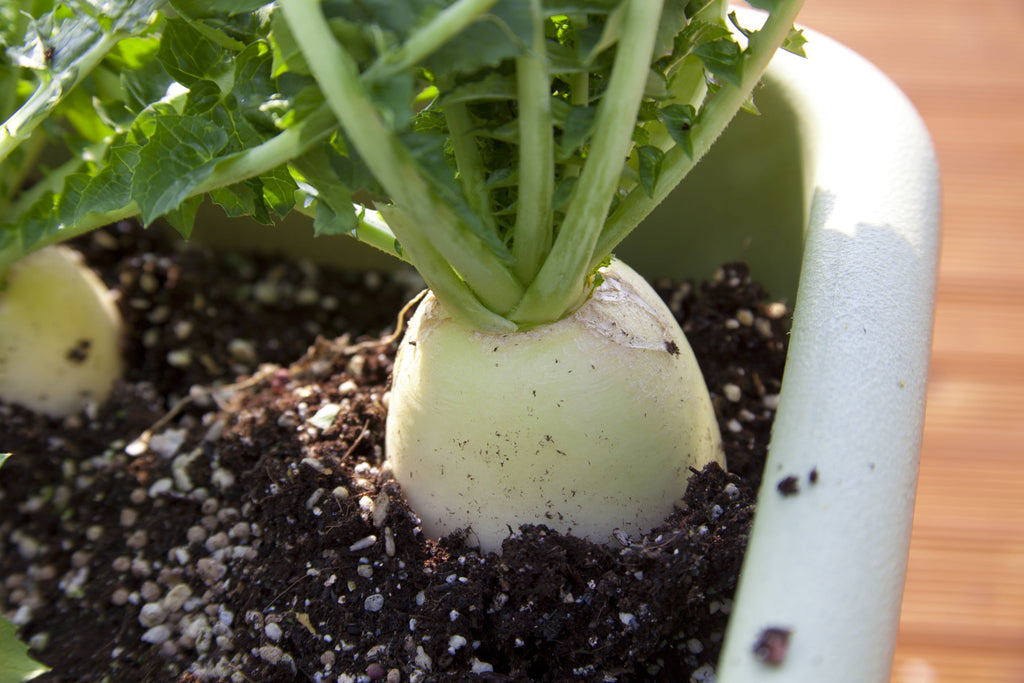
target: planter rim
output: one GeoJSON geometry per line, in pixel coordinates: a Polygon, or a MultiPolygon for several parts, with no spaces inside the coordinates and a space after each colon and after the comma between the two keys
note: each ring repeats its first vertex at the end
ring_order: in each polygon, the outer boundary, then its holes
{"type": "MultiPolygon", "coordinates": [[[[924,123],[908,99],[890,79],[856,53],[820,33],[805,28],[807,60],[782,52],[772,62],[767,77],[792,104],[805,145],[810,207],[789,352],[757,510],[717,673],[719,683],[762,681],[856,683],[889,681],[906,570],[922,434],[940,233],[940,181],[934,149],[924,123]],[[755,651],[764,632],[773,627],[789,632],[789,640],[781,663],[764,662],[755,651]],[[787,495],[778,486],[787,479],[798,491],[787,495]]],[[[736,8],[744,25],[760,25],[762,13],[736,8]]]]}

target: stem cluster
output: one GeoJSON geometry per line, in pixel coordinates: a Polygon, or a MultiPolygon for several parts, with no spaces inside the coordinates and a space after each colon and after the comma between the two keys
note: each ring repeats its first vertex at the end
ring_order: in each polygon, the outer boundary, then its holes
{"type": "Polygon", "coordinates": [[[313,216],[317,234],[350,234],[413,264],[455,319],[469,327],[496,333],[520,330],[563,319],[591,295],[597,267],[690,170],[747,100],[776,48],[785,45],[801,0],[759,0],[771,13],[742,49],[729,31],[722,0],[677,3],[661,0],[579,3],[565,16],[541,0],[455,0],[438,12],[410,0],[388,5],[285,0],[252,13],[217,5],[195,16],[162,14],[163,0],[111,0],[110,15],[93,16],[92,4],[72,2],[73,18],[55,12],[31,24],[18,51],[33,66],[14,73],[12,92],[38,81],[0,128],[0,265],[0,276],[21,256],[115,221],[140,214],[145,224],[164,216],[187,237],[201,197],[208,194],[232,215],[248,215],[264,223],[295,209],[313,216]],[[31,163],[61,124],[70,155],[26,190],[23,162],[31,163]],[[36,45],[57,41],[61,51],[33,61],[36,45]]]}
{"type": "MultiPolygon", "coordinates": [[[[626,162],[634,159],[639,117],[650,87],[663,17],[663,0],[624,3],[607,17],[594,55],[587,56],[595,65],[615,54],[610,70],[604,65],[598,90],[588,68],[556,73],[559,44],[552,40],[552,27],[557,20],[581,33],[589,26],[586,13],[571,18],[546,16],[539,0],[524,2],[531,28],[513,65],[514,75],[517,200],[511,225],[503,232],[495,223],[494,179],[484,160],[478,119],[463,100],[440,97],[459,184],[469,206],[489,234],[483,234],[442,200],[369,92],[372,85],[422,64],[447,41],[476,22],[486,21],[495,0],[459,0],[413,33],[400,47],[383,53],[364,71],[336,37],[316,0],[284,0],[281,7],[292,32],[306,36],[299,48],[347,137],[394,203],[381,211],[408,261],[415,265],[437,296],[460,322],[487,331],[509,331],[555,321],[574,311],[590,293],[593,272],[612,250],[683,178],[746,101],[772,54],[789,34],[799,1],[780,1],[762,31],[755,32],[736,69],[739,78],[717,83],[714,94],[705,101],[706,77],[703,68],[673,98],[703,106],[689,146],[680,146],[656,123],[643,133],[659,143],[657,177],[652,187],[641,187],[626,162]],[[586,147],[568,163],[558,164],[557,136],[560,124],[554,108],[562,104],[587,108],[599,99],[586,147]],[[568,198],[558,197],[559,183],[573,179],[568,198]]],[[[709,13],[724,24],[724,3],[709,3],[693,21],[707,21],[709,13]]],[[[440,91],[453,84],[437,82],[440,91]]]]}

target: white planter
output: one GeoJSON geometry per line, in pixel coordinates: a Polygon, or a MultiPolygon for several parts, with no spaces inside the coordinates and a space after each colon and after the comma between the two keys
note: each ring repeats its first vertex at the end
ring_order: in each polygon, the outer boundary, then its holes
{"type": "MultiPolygon", "coordinates": [[[[739,118],[695,174],[652,218],[662,223],[693,215],[694,203],[709,195],[707,227],[724,220],[727,228],[700,247],[658,233],[661,254],[700,248],[702,258],[743,258],[752,264],[752,273],[783,294],[791,294],[792,274],[774,267],[801,259],[789,355],[756,517],[718,671],[718,683],[762,681],[861,683],[889,681],[906,569],[922,432],[939,240],[939,178],[933,147],[921,119],[897,87],[866,60],[826,37],[808,30],[807,60],[783,53],[775,58],[757,99],[765,116],[739,118]],[[754,652],[765,628],[782,628],[791,634],[781,663],[765,663],[754,652]],[[762,161],[750,157],[750,136],[763,136],[769,146],[762,161]],[[777,488],[780,480],[796,476],[798,493],[784,496],[777,488]],[[733,150],[746,154],[732,166],[733,150]]],[[[693,274],[673,271],[624,249],[619,255],[651,276],[693,274]]],[[[742,12],[744,24],[758,25],[757,13],[742,12]]]]}
{"type": "MultiPolygon", "coordinates": [[[[707,277],[723,262],[744,259],[773,295],[796,302],[789,355],[758,509],[719,667],[717,683],[780,681],[791,683],[871,683],[889,680],[906,568],[922,430],[939,242],[939,177],[930,137],[910,102],[889,79],[862,58],[821,34],[806,30],[808,60],[780,52],[755,97],[762,116],[741,114],[689,177],[617,251],[617,255],[646,276],[707,277]],[[765,628],[783,628],[791,633],[782,663],[768,665],[755,655],[755,647],[765,628]],[[777,483],[796,476],[799,493],[781,496],[777,483]]],[[[339,243],[342,255],[324,255],[322,239],[308,252],[316,259],[360,264],[379,256],[368,246],[339,243]]],[[[760,13],[738,9],[744,26],[758,26],[760,13]]],[[[229,238],[222,220],[217,233],[205,236],[211,244],[229,238]]],[[[289,231],[284,238],[291,250],[304,240],[289,231]]]]}

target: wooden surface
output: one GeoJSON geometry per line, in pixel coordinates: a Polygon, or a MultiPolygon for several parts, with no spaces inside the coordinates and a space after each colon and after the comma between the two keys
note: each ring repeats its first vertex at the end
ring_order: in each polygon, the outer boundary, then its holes
{"type": "MultiPolygon", "coordinates": [[[[920,111],[933,136],[943,176],[943,242],[925,434],[909,566],[892,682],[897,683],[1024,683],[1024,418],[1024,198],[1024,0],[806,0],[800,22],[835,38],[870,59],[900,85],[920,111]]],[[[864,103],[865,122],[872,126],[870,102],[864,103]]]]}

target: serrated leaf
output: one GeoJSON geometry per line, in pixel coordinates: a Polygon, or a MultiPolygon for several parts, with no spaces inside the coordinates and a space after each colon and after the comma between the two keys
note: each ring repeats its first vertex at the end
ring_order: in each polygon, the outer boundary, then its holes
{"type": "Polygon", "coordinates": [[[675,37],[680,28],[687,24],[687,16],[686,9],[690,0],[666,0],[662,12],[662,18],[660,23],[658,36],[655,43],[654,56],[657,57],[671,53],[674,46],[675,37]]]}
{"type": "Polygon", "coordinates": [[[276,132],[271,115],[263,110],[263,106],[267,101],[279,98],[281,94],[280,88],[272,77],[273,59],[272,53],[266,44],[260,42],[248,46],[234,58],[234,86],[230,94],[231,105],[237,108],[248,121],[265,133],[276,132]]]}
{"type": "Polygon", "coordinates": [[[697,113],[694,107],[690,105],[671,104],[659,109],[659,117],[674,142],[681,147],[688,156],[692,158],[693,154],[691,135],[691,130],[697,117],[697,113]]]}
{"type": "Polygon", "coordinates": [[[338,167],[333,162],[336,158],[348,162],[333,147],[323,146],[311,150],[298,159],[293,160],[292,164],[303,177],[304,183],[303,188],[315,194],[317,201],[316,212],[314,220],[314,236],[329,235],[354,234],[359,224],[353,209],[351,193],[339,176],[338,167]]]}
{"type": "Polygon", "coordinates": [[[268,3],[264,0],[172,0],[171,5],[183,15],[195,18],[201,18],[222,15],[233,16],[247,13],[259,9],[268,3]]]}
{"type": "Polygon", "coordinates": [[[132,196],[139,208],[143,222],[147,224],[170,211],[191,194],[195,187],[205,180],[211,171],[215,160],[228,143],[228,134],[220,127],[207,120],[195,117],[165,115],[156,118],[154,132],[146,144],[139,149],[139,157],[132,188],[132,196]]]}
{"type": "Polygon", "coordinates": [[[83,189],[69,222],[77,222],[90,213],[101,213],[118,209],[127,206],[131,201],[131,188],[132,178],[139,161],[139,145],[132,143],[124,143],[110,149],[105,163],[99,171],[89,179],[88,183],[83,189]]]}
{"type": "Polygon", "coordinates": [[[201,80],[214,80],[223,75],[228,67],[225,63],[226,50],[204,35],[191,23],[182,19],[169,19],[164,27],[158,55],[165,69],[176,81],[188,87],[201,80]]]}
{"type": "Polygon", "coordinates": [[[498,73],[491,73],[482,79],[465,82],[447,91],[441,99],[440,104],[442,108],[452,104],[461,104],[515,100],[517,96],[517,90],[515,78],[511,75],[498,73]]]}
{"type": "Polygon", "coordinates": [[[380,112],[392,130],[401,131],[409,129],[415,116],[411,105],[416,84],[411,74],[403,73],[394,76],[384,81],[374,81],[368,84],[367,91],[376,104],[380,112]]]}
{"type": "Polygon", "coordinates": [[[583,146],[592,133],[596,119],[597,107],[576,106],[571,109],[565,119],[562,129],[562,135],[559,142],[559,158],[567,159],[583,146]]]}
{"type": "Polygon", "coordinates": [[[267,174],[263,174],[256,179],[260,188],[262,201],[268,209],[281,218],[291,211],[295,204],[295,196],[296,184],[285,166],[279,166],[267,174]]]}
{"type": "Polygon", "coordinates": [[[599,54],[618,42],[621,31],[625,6],[621,4],[609,13],[605,20],[599,24],[590,24],[578,30],[576,35],[579,54],[583,57],[584,64],[591,64],[599,54]]]}
{"type": "Polygon", "coordinates": [[[249,216],[258,222],[269,225],[274,224],[274,216],[284,217],[294,206],[296,185],[287,170],[283,166],[275,169],[270,173],[222,188],[218,188],[210,192],[210,199],[219,205],[229,217],[249,216]]]}
{"type": "Polygon", "coordinates": [[[638,171],[641,187],[648,196],[653,196],[655,187],[660,177],[665,154],[659,147],[644,145],[636,148],[638,159],[638,171]]]}
{"type": "Polygon", "coordinates": [[[449,165],[445,152],[447,138],[439,135],[415,134],[402,136],[402,140],[412,154],[423,175],[442,202],[458,216],[462,223],[486,244],[498,258],[510,264],[512,260],[511,254],[497,233],[470,207],[454,174],[454,169],[449,165]]]}
{"type": "Polygon", "coordinates": [[[335,211],[325,203],[318,202],[314,222],[314,236],[341,235],[354,235],[358,225],[358,219],[353,209],[343,210],[335,211]]]}
{"type": "Polygon", "coordinates": [[[209,194],[211,200],[220,207],[229,218],[235,218],[248,215],[254,212],[254,193],[251,187],[246,183],[239,183],[229,186],[212,190],[209,194]]]}
{"type": "Polygon", "coordinates": [[[429,57],[425,64],[438,76],[449,74],[471,74],[486,66],[497,66],[503,61],[521,54],[529,43],[532,29],[528,3],[518,0],[499,0],[481,19],[473,23],[429,57]]]}
{"type": "Polygon", "coordinates": [[[165,213],[164,217],[179,234],[186,240],[190,238],[195,223],[195,219],[199,208],[202,203],[202,196],[196,196],[185,199],[176,206],[165,213]]]}
{"type": "Polygon", "coordinates": [[[573,176],[560,179],[556,184],[555,190],[553,194],[552,205],[553,210],[558,211],[563,211],[567,205],[576,187],[579,177],[573,176]]]}
{"type": "Polygon", "coordinates": [[[122,73],[120,79],[124,95],[125,106],[131,112],[137,115],[156,102],[167,96],[172,86],[175,82],[159,60],[153,58],[139,68],[122,73]]]}
{"type": "Polygon", "coordinates": [[[808,41],[804,34],[802,29],[791,28],[789,33],[781,46],[782,49],[799,56],[807,58],[804,48],[808,41]]]}
{"type": "Polygon", "coordinates": [[[696,47],[693,53],[701,59],[707,69],[717,78],[739,85],[741,81],[742,51],[739,45],[729,37],[702,43],[696,47]]]}
{"type": "MultiPolygon", "coordinates": [[[[30,680],[50,670],[49,668],[32,659],[28,654],[28,647],[17,638],[17,628],[5,618],[0,617],[0,683],[17,683],[30,680]]],[[[10,454],[2,454],[1,462],[10,454]]]]}
{"type": "Polygon", "coordinates": [[[26,210],[14,220],[3,225],[3,232],[6,236],[1,254],[13,253],[20,254],[32,249],[44,238],[52,234],[61,227],[57,220],[55,207],[58,195],[53,192],[45,192],[26,210]]]}
{"type": "Polygon", "coordinates": [[[732,35],[727,27],[721,22],[711,22],[695,19],[688,22],[676,35],[671,53],[658,60],[656,64],[657,69],[667,77],[671,78],[675,72],[688,57],[698,55],[698,51],[703,49],[705,53],[715,52],[713,48],[708,48],[708,44],[720,41],[727,43],[733,42],[732,35]]]}
{"type": "Polygon", "coordinates": [[[37,19],[29,18],[22,44],[9,47],[5,53],[18,67],[40,71],[50,71],[56,74],[69,68],[90,47],[103,35],[103,28],[95,19],[71,2],[64,12],[52,11],[37,19]]]}

